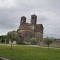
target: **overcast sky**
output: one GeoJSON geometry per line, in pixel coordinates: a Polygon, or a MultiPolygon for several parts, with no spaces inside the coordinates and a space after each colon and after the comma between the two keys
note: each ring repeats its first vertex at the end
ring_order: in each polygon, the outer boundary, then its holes
{"type": "Polygon", "coordinates": [[[43,24],[44,28],[44,37],[48,37],[47,36],[51,37],[51,36],[56,38],[60,38],[60,0],[0,0],[0,35],[4,35],[7,34],[8,31],[17,30],[20,24],[20,17],[22,16],[26,16],[27,18],[27,22],[30,22],[31,18],[32,13],[33,14],[36,14],[37,16],[37,23],[39,23],[43,24]]]}

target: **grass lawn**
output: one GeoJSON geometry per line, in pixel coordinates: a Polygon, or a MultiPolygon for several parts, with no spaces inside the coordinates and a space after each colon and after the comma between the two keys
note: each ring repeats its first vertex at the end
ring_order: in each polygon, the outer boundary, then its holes
{"type": "Polygon", "coordinates": [[[13,49],[10,49],[10,46],[0,46],[0,56],[7,58],[9,58],[13,60],[60,60],[60,49],[58,49],[50,48],[49,52],[47,48],[34,47],[26,46],[13,46],[13,49]]]}

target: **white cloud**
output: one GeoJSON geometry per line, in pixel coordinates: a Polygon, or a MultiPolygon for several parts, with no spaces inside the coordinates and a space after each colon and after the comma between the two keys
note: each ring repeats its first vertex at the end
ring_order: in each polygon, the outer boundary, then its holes
{"type": "Polygon", "coordinates": [[[10,8],[15,6],[15,0],[0,0],[0,8],[10,8]]]}
{"type": "Polygon", "coordinates": [[[37,19],[38,23],[42,23],[44,27],[44,36],[52,36],[59,37],[60,35],[60,0],[28,0],[30,1],[26,0],[0,0],[0,30],[1,34],[0,35],[3,34],[5,34],[6,31],[7,32],[10,30],[17,29],[20,23],[20,17],[23,15],[27,17],[27,22],[30,22],[31,16],[32,14],[36,14],[38,19],[38,21],[37,19]],[[4,33],[4,29],[5,31],[4,33]]]}

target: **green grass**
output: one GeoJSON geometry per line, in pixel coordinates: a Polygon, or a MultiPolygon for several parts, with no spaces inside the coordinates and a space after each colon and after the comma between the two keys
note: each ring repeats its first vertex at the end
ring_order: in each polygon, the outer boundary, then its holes
{"type": "Polygon", "coordinates": [[[15,60],[60,60],[60,49],[58,49],[50,48],[49,52],[47,48],[34,47],[24,46],[13,46],[13,49],[10,49],[10,46],[0,46],[0,56],[7,58],[9,58],[15,60]]]}

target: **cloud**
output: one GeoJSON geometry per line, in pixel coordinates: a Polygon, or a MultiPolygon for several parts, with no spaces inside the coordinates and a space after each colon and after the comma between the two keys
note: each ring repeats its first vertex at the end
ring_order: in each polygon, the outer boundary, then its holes
{"type": "Polygon", "coordinates": [[[1,34],[0,35],[5,34],[9,31],[11,30],[15,30],[13,29],[17,30],[20,24],[20,17],[22,16],[26,16],[27,18],[27,22],[30,22],[31,18],[32,13],[33,14],[36,14],[37,16],[37,23],[42,23],[44,27],[44,34],[45,38],[47,36],[52,36],[56,37],[56,38],[60,36],[60,2],[59,4],[60,0],[28,0],[30,1],[26,0],[0,0],[0,32],[1,34]]]}
{"type": "Polygon", "coordinates": [[[15,0],[0,0],[0,8],[8,8],[16,6],[15,5],[14,1],[15,3],[15,0]]]}

